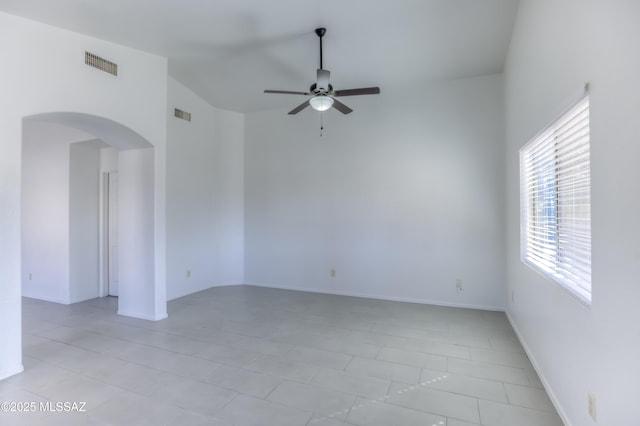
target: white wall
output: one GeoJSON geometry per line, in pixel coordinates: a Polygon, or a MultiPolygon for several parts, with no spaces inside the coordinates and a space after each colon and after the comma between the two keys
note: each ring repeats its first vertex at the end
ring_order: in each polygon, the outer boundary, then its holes
{"type": "Polygon", "coordinates": [[[567,424],[582,425],[594,424],[587,414],[587,396],[590,391],[596,396],[597,425],[635,425],[640,417],[640,408],[637,403],[637,384],[640,380],[640,312],[638,308],[640,267],[640,225],[639,160],[640,156],[640,98],[637,94],[637,79],[640,74],[640,24],[640,3],[631,1],[523,0],[520,4],[505,73],[507,140],[507,274],[509,291],[514,291],[514,302],[508,303],[508,314],[520,335],[567,424]],[[554,283],[525,266],[519,259],[519,220],[518,149],[577,99],[585,81],[591,82],[592,283],[593,291],[592,307],[588,309],[554,283]]]}
{"type": "Polygon", "coordinates": [[[155,210],[155,246],[156,316],[166,315],[166,308],[156,302],[164,298],[165,284],[165,226],[167,59],[9,15],[0,12],[0,54],[4,65],[0,70],[0,140],[0,245],[0,324],[7,325],[0,337],[0,378],[21,371],[21,311],[20,307],[21,287],[21,227],[20,222],[22,118],[37,114],[53,112],[81,112],[115,121],[135,132],[155,147],[155,210]],[[119,64],[120,76],[115,78],[84,65],[84,50],[93,52],[119,64]]]}
{"type": "Polygon", "coordinates": [[[27,119],[23,127],[22,262],[23,295],[56,302],[68,304],[100,296],[100,272],[105,253],[100,251],[101,215],[101,173],[118,169],[119,155],[130,159],[125,170],[125,197],[120,204],[122,233],[121,239],[126,260],[121,270],[125,280],[123,285],[131,288],[119,298],[121,314],[155,320],[155,303],[164,303],[155,291],[154,250],[154,163],[147,164],[148,160],[154,161],[153,148],[118,151],[87,133],[64,125],[27,119]],[[140,152],[148,153],[145,160],[139,160],[140,152]]]}
{"type": "Polygon", "coordinates": [[[213,117],[214,129],[214,160],[213,167],[214,173],[212,185],[215,194],[214,203],[215,207],[214,224],[216,235],[215,239],[217,250],[214,260],[217,271],[216,282],[222,284],[241,284],[245,283],[244,274],[244,193],[245,167],[244,161],[245,133],[245,115],[215,108],[213,117]]]}
{"type": "Polygon", "coordinates": [[[100,202],[99,197],[100,191],[100,151],[103,144],[100,140],[70,144],[69,150],[70,161],[69,180],[68,230],[69,250],[69,302],[73,303],[94,298],[100,295],[99,266],[100,260],[99,253],[100,217],[99,212],[100,202]]]}
{"type": "Polygon", "coordinates": [[[119,168],[118,175],[118,278],[119,314],[150,320],[158,319],[156,315],[157,310],[156,303],[165,303],[163,297],[165,293],[159,294],[155,285],[154,252],[149,249],[154,247],[154,190],[154,148],[120,151],[118,163],[119,168]]]}
{"type": "Polygon", "coordinates": [[[62,303],[70,303],[69,281],[70,221],[69,215],[70,201],[70,144],[94,138],[87,133],[58,124],[35,122],[26,122],[23,131],[22,162],[22,274],[22,295],[62,303]]]}
{"type": "MultiPolygon", "coordinates": [[[[413,88],[402,94],[387,94],[383,86],[381,95],[343,99],[356,111],[345,117],[333,109],[325,114],[325,136],[319,137],[320,114],[308,108],[295,116],[287,116],[287,110],[274,110],[247,114],[245,132],[245,278],[248,283],[287,288],[461,306],[500,308],[504,306],[503,218],[504,214],[503,156],[504,142],[502,77],[494,75],[413,88]],[[456,278],[463,279],[464,292],[456,292],[456,278]]],[[[291,108],[302,100],[291,96],[291,108]]]]}
{"type": "Polygon", "coordinates": [[[243,273],[244,258],[243,253],[244,236],[243,232],[244,118],[242,114],[222,110],[212,107],[176,80],[169,78],[168,101],[168,114],[173,116],[175,107],[193,114],[191,123],[172,116],[168,122],[167,207],[167,298],[172,299],[217,285],[240,284],[244,282],[243,273]]]}
{"type": "MultiPolygon", "coordinates": [[[[100,220],[101,173],[118,169],[118,151],[98,140],[88,133],[60,124],[27,120],[23,130],[22,207],[22,279],[24,296],[68,304],[100,296],[100,220]]],[[[154,215],[147,204],[140,208],[141,198],[136,195],[124,200],[121,208],[136,212],[123,215],[127,232],[122,239],[143,235],[137,230],[154,224],[154,215]]],[[[145,274],[150,269],[151,283],[141,281],[139,275],[129,281],[135,287],[153,286],[153,236],[150,236],[146,249],[138,249],[138,253],[127,253],[128,258],[134,260],[128,273],[145,274]]],[[[126,190],[137,187],[140,193],[153,200],[153,164],[145,166],[151,174],[138,175],[139,170],[128,168],[126,190]]],[[[149,318],[143,295],[135,294],[129,303],[123,298],[128,309],[123,311],[149,318]],[[139,303],[140,307],[132,308],[139,303]]],[[[125,150],[122,155],[129,156],[134,150],[125,150]]]]}

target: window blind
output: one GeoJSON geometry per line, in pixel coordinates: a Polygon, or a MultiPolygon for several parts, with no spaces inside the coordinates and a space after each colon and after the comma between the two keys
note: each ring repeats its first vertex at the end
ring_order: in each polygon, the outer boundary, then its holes
{"type": "Polygon", "coordinates": [[[546,274],[564,286],[586,303],[591,303],[591,218],[590,163],[589,97],[584,98],[520,150],[521,220],[521,260],[546,274]]]}

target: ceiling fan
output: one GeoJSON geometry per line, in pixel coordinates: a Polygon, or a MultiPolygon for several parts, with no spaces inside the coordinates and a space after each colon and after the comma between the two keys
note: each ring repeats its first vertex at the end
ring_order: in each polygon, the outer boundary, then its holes
{"type": "Polygon", "coordinates": [[[317,82],[311,85],[308,92],[287,91],[277,90],[265,90],[264,93],[288,94],[313,96],[295,108],[288,113],[290,116],[296,114],[310,105],[314,109],[318,111],[326,111],[332,107],[345,114],[350,114],[353,110],[338,100],[337,97],[378,94],[380,93],[379,87],[373,87],[352,89],[340,90],[334,90],[329,81],[331,71],[323,69],[323,62],[322,39],[326,32],[326,28],[318,28],[314,31],[318,36],[320,40],[320,67],[317,71],[317,82]]]}

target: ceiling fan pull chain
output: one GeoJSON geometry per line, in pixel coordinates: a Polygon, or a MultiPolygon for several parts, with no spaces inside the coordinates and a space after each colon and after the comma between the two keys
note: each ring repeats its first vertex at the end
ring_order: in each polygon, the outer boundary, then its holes
{"type": "Polygon", "coordinates": [[[324,127],[323,126],[323,122],[324,112],[321,112],[320,115],[321,120],[320,133],[320,137],[324,136],[323,135],[323,131],[324,127]]]}

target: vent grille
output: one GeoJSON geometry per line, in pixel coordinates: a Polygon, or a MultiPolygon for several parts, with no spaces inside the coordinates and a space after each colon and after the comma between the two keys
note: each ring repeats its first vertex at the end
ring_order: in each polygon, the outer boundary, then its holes
{"type": "Polygon", "coordinates": [[[175,117],[185,120],[189,122],[191,121],[191,113],[187,112],[184,111],[177,108],[175,108],[174,113],[175,117]]]}
{"type": "Polygon", "coordinates": [[[114,76],[118,76],[118,65],[99,56],[89,52],[85,52],[85,64],[92,67],[110,74],[114,76]]]}

